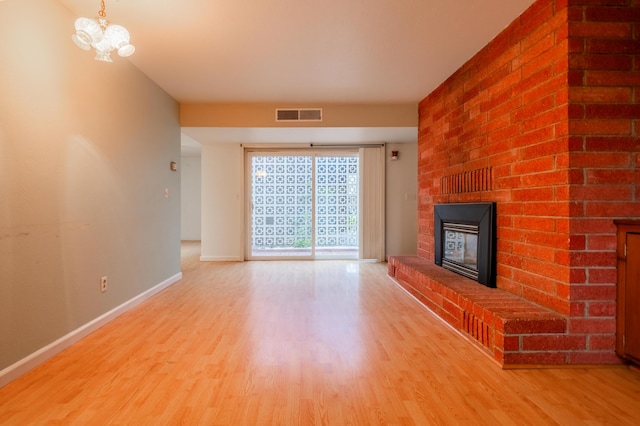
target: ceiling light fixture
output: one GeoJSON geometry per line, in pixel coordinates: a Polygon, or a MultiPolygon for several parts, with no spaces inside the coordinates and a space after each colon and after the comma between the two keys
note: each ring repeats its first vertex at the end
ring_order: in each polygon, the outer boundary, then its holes
{"type": "Polygon", "coordinates": [[[123,27],[119,25],[110,25],[108,20],[106,19],[105,4],[104,0],[100,0],[101,9],[98,13],[99,16],[94,19],[84,18],[78,18],[75,22],[76,33],[72,35],[72,39],[77,46],[84,50],[89,50],[92,46],[96,51],[95,59],[101,61],[112,62],[110,52],[117,48],[118,56],[125,57],[132,55],[135,51],[135,47],[129,43],[130,39],[129,32],[123,27]]]}

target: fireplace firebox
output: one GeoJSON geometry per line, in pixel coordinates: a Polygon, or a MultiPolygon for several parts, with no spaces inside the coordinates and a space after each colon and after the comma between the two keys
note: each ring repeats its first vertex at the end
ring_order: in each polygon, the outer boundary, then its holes
{"type": "Polygon", "coordinates": [[[434,205],[435,257],[435,264],[467,277],[489,287],[495,287],[495,239],[495,202],[485,203],[462,203],[438,204],[434,205]]]}

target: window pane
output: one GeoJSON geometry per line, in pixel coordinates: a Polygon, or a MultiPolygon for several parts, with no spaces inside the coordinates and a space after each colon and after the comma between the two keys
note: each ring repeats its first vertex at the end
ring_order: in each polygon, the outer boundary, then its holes
{"type": "Polygon", "coordinates": [[[251,184],[252,191],[251,241],[252,256],[310,256],[312,252],[311,248],[312,222],[312,156],[277,156],[252,156],[251,184]]]}
{"type": "Polygon", "coordinates": [[[317,156],[316,161],[316,256],[349,257],[358,257],[359,233],[358,227],[359,209],[359,173],[358,166],[359,158],[355,156],[329,156],[323,157],[317,156]]]}

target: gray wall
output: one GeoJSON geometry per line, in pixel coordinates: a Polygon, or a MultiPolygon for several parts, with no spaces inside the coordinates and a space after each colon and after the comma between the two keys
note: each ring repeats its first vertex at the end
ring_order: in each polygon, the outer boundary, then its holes
{"type": "Polygon", "coordinates": [[[92,53],[79,50],[70,39],[75,17],[57,1],[13,0],[0,3],[0,370],[10,365],[180,272],[180,173],[170,171],[169,161],[180,161],[179,109],[177,103],[126,60],[116,56],[111,64],[94,61],[92,53]],[[110,281],[107,293],[99,292],[99,278],[106,275],[110,281]]]}
{"type": "Polygon", "coordinates": [[[183,156],[181,159],[180,169],[181,177],[181,240],[201,240],[201,189],[201,157],[197,156],[183,156]]]}

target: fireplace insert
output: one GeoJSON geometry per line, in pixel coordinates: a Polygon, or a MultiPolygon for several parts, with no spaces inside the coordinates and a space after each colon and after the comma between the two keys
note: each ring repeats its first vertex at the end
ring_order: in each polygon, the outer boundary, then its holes
{"type": "Polygon", "coordinates": [[[495,287],[495,238],[495,202],[486,203],[464,203],[438,204],[434,205],[435,257],[435,264],[472,279],[488,287],[495,287]]]}

